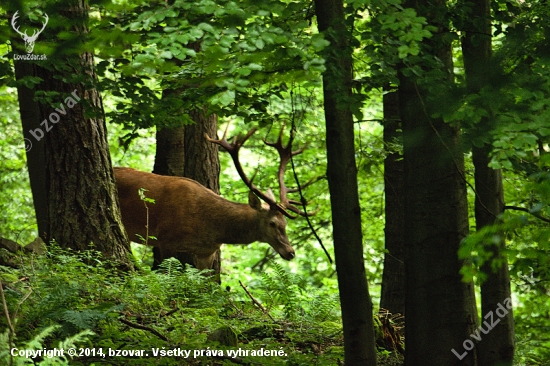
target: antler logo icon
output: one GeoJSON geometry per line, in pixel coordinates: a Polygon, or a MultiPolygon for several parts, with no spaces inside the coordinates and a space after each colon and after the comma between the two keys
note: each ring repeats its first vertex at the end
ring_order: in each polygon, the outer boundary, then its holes
{"type": "Polygon", "coordinates": [[[20,35],[21,35],[25,43],[26,52],[31,54],[34,48],[35,42],[40,34],[45,28],[48,22],[49,18],[47,14],[44,15],[45,21],[40,31],[35,30],[31,36],[27,36],[27,31],[23,32],[19,31],[20,26],[16,26],[16,20],[19,16],[18,15],[18,11],[16,11],[12,18],[11,24],[14,30],[20,35]]]}

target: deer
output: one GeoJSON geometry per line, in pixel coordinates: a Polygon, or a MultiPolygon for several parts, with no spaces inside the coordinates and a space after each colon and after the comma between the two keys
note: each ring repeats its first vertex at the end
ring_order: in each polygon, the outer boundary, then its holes
{"type": "Polygon", "coordinates": [[[268,142],[264,139],[265,144],[276,149],[280,157],[278,172],[278,180],[280,191],[280,202],[277,202],[270,188],[265,192],[260,191],[246,175],[239,160],[239,150],[248,139],[257,131],[254,127],[243,138],[239,135],[233,138],[232,142],[227,142],[227,128],[222,138],[218,140],[205,136],[208,141],[224,148],[230,155],[241,179],[249,189],[248,204],[233,202],[222,197],[192,179],[173,176],[164,176],[122,167],[115,167],[114,172],[120,205],[122,221],[130,240],[135,241],[148,235],[157,238],[147,242],[158,248],[162,259],[172,257],[179,252],[186,252],[194,255],[197,269],[211,269],[217,251],[222,244],[249,244],[256,241],[268,243],[284,260],[292,260],[295,256],[295,251],[291,245],[286,232],[287,218],[294,219],[300,216],[310,215],[295,206],[300,203],[287,198],[287,194],[298,190],[287,188],[284,182],[285,169],[291,157],[303,152],[305,147],[292,152],[292,138],[285,147],[282,142],[282,129],[276,142],[268,142]],[[154,200],[154,204],[144,204],[137,191],[144,188],[146,196],[154,200]]]}

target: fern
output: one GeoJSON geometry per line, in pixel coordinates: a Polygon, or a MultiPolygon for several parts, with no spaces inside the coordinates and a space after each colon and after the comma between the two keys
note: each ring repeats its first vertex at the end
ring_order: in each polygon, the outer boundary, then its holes
{"type": "Polygon", "coordinates": [[[174,258],[169,258],[167,259],[166,259],[160,264],[159,269],[159,273],[161,273],[170,277],[174,276],[178,273],[180,273],[184,271],[184,269],[181,263],[178,259],[174,258]]]}
{"type": "Polygon", "coordinates": [[[65,311],[62,317],[62,320],[70,324],[80,330],[91,329],[95,328],[98,323],[102,320],[108,317],[110,313],[120,312],[126,305],[113,305],[115,306],[110,306],[103,310],[99,309],[88,309],[81,311],[73,310],[69,310],[65,311]]]}
{"type": "Polygon", "coordinates": [[[274,274],[262,273],[262,277],[265,289],[267,293],[274,301],[282,306],[286,318],[294,321],[302,309],[299,297],[305,290],[306,281],[299,276],[291,274],[282,268],[278,263],[274,263],[273,266],[274,274]]]}
{"type": "MultiPolygon", "coordinates": [[[[11,346],[8,341],[9,335],[7,329],[3,334],[0,334],[0,360],[11,360],[11,364],[15,366],[24,365],[38,365],[42,366],[59,365],[69,365],[69,361],[65,355],[61,356],[53,356],[41,355],[42,360],[36,363],[33,359],[20,356],[11,356],[11,346]]],[[[59,325],[53,325],[43,329],[30,340],[26,342],[21,346],[16,346],[17,349],[30,351],[34,350],[38,351],[50,347],[45,347],[45,340],[56,332],[61,326],[59,325]]],[[[67,349],[75,347],[78,343],[82,343],[88,340],[88,337],[95,334],[89,330],[85,330],[63,340],[58,343],[57,349],[67,349]]]]}
{"type": "Polygon", "coordinates": [[[308,310],[306,314],[309,321],[313,321],[322,322],[331,319],[337,318],[339,314],[337,313],[338,305],[339,305],[338,296],[335,294],[328,295],[326,294],[318,294],[312,297],[309,303],[308,310]]]}

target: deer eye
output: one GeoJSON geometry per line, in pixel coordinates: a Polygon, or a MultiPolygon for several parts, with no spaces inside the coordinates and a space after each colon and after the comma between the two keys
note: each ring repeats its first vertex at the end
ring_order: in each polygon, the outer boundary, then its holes
{"type": "Polygon", "coordinates": [[[276,227],[276,223],[272,221],[269,223],[269,226],[273,228],[276,227]]]}

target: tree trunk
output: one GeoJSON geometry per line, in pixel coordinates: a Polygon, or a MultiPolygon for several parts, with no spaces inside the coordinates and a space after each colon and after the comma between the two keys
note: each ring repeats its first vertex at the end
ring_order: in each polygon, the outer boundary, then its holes
{"type": "Polygon", "coordinates": [[[157,127],[156,138],[156,152],[153,173],[161,175],[176,176],[184,176],[184,126],[179,127],[167,128],[157,127]]]}
{"type": "MultiPolygon", "coordinates": [[[[77,56],[66,51],[48,55],[48,60],[35,64],[32,74],[44,80],[36,87],[41,91],[50,92],[50,101],[41,100],[39,118],[31,129],[33,138],[44,141],[45,173],[48,224],[46,239],[54,239],[60,246],[80,250],[93,248],[126,266],[131,267],[129,242],[123,230],[106,135],[106,130],[101,99],[97,91],[93,86],[96,81],[93,65],[93,56],[88,51],[77,56]]],[[[88,11],[87,2],[73,2],[63,11],[58,11],[59,24],[78,37],[87,32],[88,11]]],[[[67,45],[59,44],[59,49],[72,49],[67,45]]],[[[25,71],[30,72],[30,68],[25,67],[25,71]]]]}
{"type": "MultiPolygon", "coordinates": [[[[475,301],[472,283],[464,283],[459,272],[463,264],[458,258],[457,253],[460,243],[468,233],[468,216],[467,195],[465,183],[463,154],[461,150],[459,126],[446,124],[442,118],[432,118],[427,101],[429,91],[414,79],[406,77],[400,70],[399,101],[404,140],[404,156],[405,226],[407,235],[405,259],[406,277],[406,324],[405,329],[406,349],[405,366],[476,365],[475,346],[470,337],[476,324],[475,301]]],[[[443,76],[440,83],[448,83],[452,65],[450,44],[444,37],[448,31],[442,20],[446,11],[445,2],[441,0],[432,1],[419,0],[406,2],[405,6],[415,8],[418,14],[427,18],[428,22],[439,29],[423,46],[424,53],[420,55],[424,60],[434,56],[443,62],[443,76]]]]}
{"type": "MultiPolygon", "coordinates": [[[[44,146],[44,138],[38,140],[30,133],[37,125],[37,121],[42,121],[39,102],[34,101],[35,90],[22,84],[17,85],[19,107],[26,150],[29,177],[33,198],[33,202],[38,230],[38,234],[46,244],[48,240],[49,227],[46,176],[44,146]]],[[[26,76],[35,76],[35,66],[31,63],[27,61],[14,61],[15,75],[17,80],[19,81],[26,76]]]]}
{"type": "MultiPolygon", "coordinates": [[[[477,230],[489,225],[495,224],[504,209],[504,203],[501,172],[488,167],[490,160],[489,154],[491,149],[489,144],[481,148],[473,148],[473,158],[475,170],[475,184],[476,190],[475,213],[477,230]]],[[[505,245],[503,233],[499,245],[492,245],[488,248],[492,253],[493,257],[480,268],[488,277],[481,285],[481,293],[482,317],[499,309],[499,304],[504,305],[504,299],[511,299],[510,281],[507,258],[504,253],[505,245]],[[492,260],[498,260],[501,264],[496,270],[492,269],[492,260]]],[[[514,322],[512,309],[507,309],[507,313],[503,317],[499,317],[500,322],[487,334],[477,346],[478,350],[479,364],[485,366],[509,366],[513,365],[514,347],[514,322]]],[[[483,324],[484,330],[488,327],[483,324]]]]}
{"type": "Polygon", "coordinates": [[[218,155],[218,145],[212,143],[206,140],[205,135],[212,136],[217,136],[217,118],[215,114],[207,115],[207,111],[201,110],[194,110],[189,113],[195,124],[186,125],[184,137],[184,156],[185,160],[184,169],[184,176],[193,179],[218,194],[220,193],[219,184],[220,165],[218,155]]]}
{"type": "Polygon", "coordinates": [[[364,266],[361,223],[361,211],[358,198],[357,171],[355,160],[353,117],[348,102],[351,97],[352,68],[351,47],[348,42],[350,35],[345,25],[343,3],[339,0],[315,0],[315,6],[319,29],[331,43],[324,54],[327,69],[323,76],[324,102],[326,125],[327,161],[327,174],[331,199],[334,246],[344,333],[345,364],[349,366],[354,365],[369,366],[376,365],[372,305],[369,293],[364,266]]]}
{"type": "Polygon", "coordinates": [[[404,251],[405,242],[404,221],[403,163],[401,154],[393,150],[390,146],[397,143],[401,140],[399,113],[398,92],[387,92],[383,98],[384,124],[384,132],[383,137],[388,153],[384,161],[385,203],[385,250],[380,307],[387,310],[391,313],[405,314],[405,284],[404,251]]]}
{"type": "MultiPolygon", "coordinates": [[[[462,40],[462,48],[468,89],[470,93],[479,93],[488,80],[492,50],[491,39],[490,0],[474,0],[468,3],[472,11],[465,20],[466,33],[462,40]]],[[[475,170],[475,185],[476,189],[475,212],[477,230],[496,223],[504,210],[504,202],[501,171],[489,168],[491,143],[487,142],[482,147],[473,147],[473,159],[475,170]]],[[[488,276],[481,286],[482,308],[482,316],[495,312],[505,299],[511,299],[510,282],[507,259],[503,251],[505,247],[504,234],[499,243],[490,245],[487,249],[493,254],[493,258],[483,265],[481,269],[488,276]],[[494,271],[492,267],[492,260],[498,260],[502,264],[494,271]]],[[[503,365],[512,365],[514,352],[514,323],[512,310],[508,309],[507,313],[501,318],[499,324],[486,335],[478,345],[479,364],[484,366],[503,365]]],[[[479,123],[482,130],[490,128],[490,119],[483,117],[479,123]]]]}

